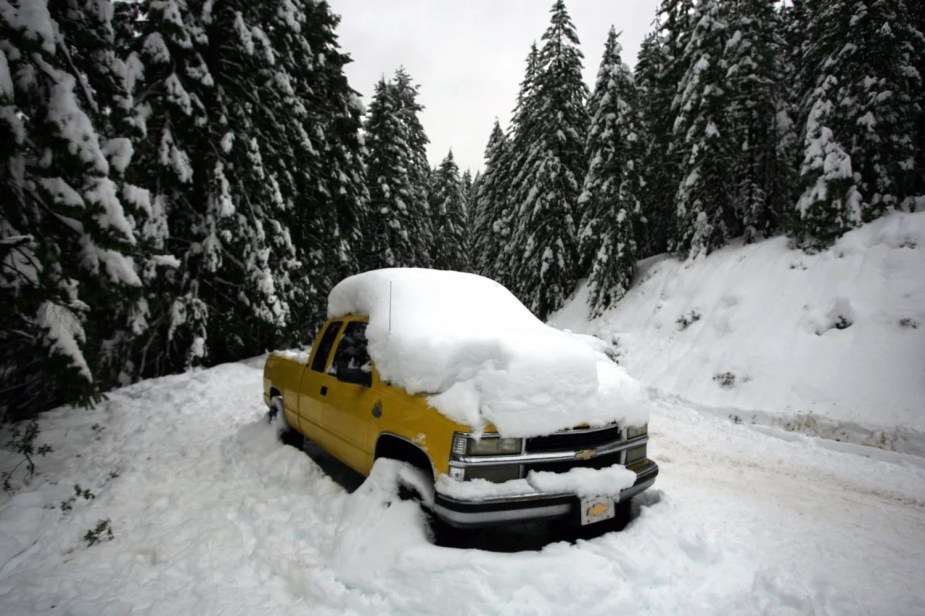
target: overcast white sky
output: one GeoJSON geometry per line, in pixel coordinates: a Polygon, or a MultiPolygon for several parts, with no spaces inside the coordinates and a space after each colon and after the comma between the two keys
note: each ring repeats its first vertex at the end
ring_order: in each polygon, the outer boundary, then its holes
{"type": "MultiPolygon", "coordinates": [[[[431,166],[437,166],[451,148],[461,169],[482,169],[485,146],[496,116],[506,128],[518,92],[531,42],[539,40],[548,25],[552,0],[328,0],[334,12],[343,17],[337,31],[342,49],[354,59],[345,69],[352,87],[361,93],[366,105],[380,76],[390,77],[402,64],[420,87],[419,101],[426,107],[419,117],[430,140],[428,155],[431,166]]],[[[622,30],[623,60],[633,67],[641,40],[650,29],[659,0],[567,0],[567,5],[584,52],[584,79],[592,89],[610,25],[622,30]]]]}

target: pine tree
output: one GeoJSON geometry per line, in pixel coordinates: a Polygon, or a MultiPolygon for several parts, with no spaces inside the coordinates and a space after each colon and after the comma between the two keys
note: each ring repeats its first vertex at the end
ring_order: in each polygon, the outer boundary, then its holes
{"type": "Polygon", "coordinates": [[[100,366],[106,362],[101,324],[107,321],[110,333],[129,327],[129,315],[138,298],[141,282],[132,254],[137,243],[135,221],[122,202],[118,182],[132,151],[108,124],[110,107],[124,96],[122,66],[106,51],[113,34],[107,5],[66,2],[17,7],[4,0],[0,2],[0,193],[0,249],[3,325],[0,329],[3,381],[2,415],[8,419],[25,418],[59,402],[92,403],[110,383],[100,380],[100,366]]]}
{"type": "Polygon", "coordinates": [[[674,127],[673,150],[680,154],[680,178],[676,195],[678,231],[676,248],[691,258],[709,253],[725,244],[727,239],[738,234],[741,227],[732,198],[733,190],[729,174],[736,161],[733,136],[730,127],[730,85],[727,80],[722,61],[727,26],[721,3],[716,0],[703,0],[696,6],[693,19],[696,24],[687,45],[682,62],[687,68],[679,87],[673,108],[678,114],[674,127]]]}
{"type": "Polygon", "coordinates": [[[577,278],[576,212],[578,198],[585,173],[584,142],[588,121],[585,105],[588,91],[581,78],[582,57],[576,32],[562,0],[557,0],[552,9],[551,24],[544,34],[531,94],[524,103],[524,121],[516,125],[515,147],[515,175],[516,230],[514,235],[515,257],[512,261],[516,274],[512,290],[542,319],[558,309],[574,289],[577,278]]]}
{"type": "Polygon", "coordinates": [[[438,230],[434,246],[433,267],[446,270],[465,271],[469,269],[468,240],[468,221],[465,190],[451,151],[434,173],[430,199],[430,211],[434,214],[433,227],[438,230]]]}
{"type": "Polygon", "coordinates": [[[367,173],[370,198],[370,210],[367,223],[364,268],[371,269],[382,267],[429,267],[432,263],[433,232],[428,215],[427,190],[430,174],[423,151],[427,141],[416,115],[421,108],[416,102],[416,88],[412,87],[406,73],[400,70],[395,81],[387,82],[383,79],[376,85],[366,121],[367,173]]]}
{"type": "Polygon", "coordinates": [[[509,157],[509,146],[507,138],[496,119],[485,152],[485,169],[475,188],[474,205],[470,215],[472,244],[472,264],[474,272],[499,280],[500,272],[495,269],[495,258],[501,251],[506,242],[504,232],[508,230],[501,219],[501,214],[507,209],[506,192],[508,188],[507,164],[509,157]]]}
{"type": "Polygon", "coordinates": [[[405,142],[409,148],[407,154],[407,165],[413,198],[411,205],[413,214],[411,218],[412,230],[416,252],[416,263],[421,267],[431,267],[435,265],[436,233],[433,223],[433,212],[430,211],[427,196],[431,179],[430,168],[427,160],[426,147],[429,141],[420,122],[418,115],[424,108],[418,101],[418,87],[404,68],[400,67],[396,72],[394,82],[395,95],[398,101],[399,116],[404,130],[405,142]]]}
{"type": "Polygon", "coordinates": [[[521,83],[510,127],[500,148],[496,165],[496,187],[493,191],[493,202],[497,204],[491,214],[491,230],[493,237],[501,239],[496,249],[488,249],[494,253],[487,265],[486,275],[498,281],[508,288],[514,290],[519,281],[516,263],[520,257],[517,253],[521,246],[515,244],[518,230],[524,224],[518,217],[518,205],[520,198],[530,190],[528,170],[537,151],[531,149],[531,144],[538,139],[539,131],[537,113],[539,107],[538,98],[537,80],[540,69],[539,49],[534,41],[526,59],[525,76],[521,83]]]}
{"type": "Polygon", "coordinates": [[[803,101],[805,122],[803,162],[800,175],[803,192],[797,205],[797,221],[794,233],[802,245],[815,248],[828,244],[849,228],[911,202],[919,182],[915,162],[915,122],[919,112],[916,100],[922,87],[921,76],[915,68],[915,51],[920,35],[912,26],[909,12],[902,0],[879,0],[872,2],[857,0],[839,0],[832,2],[807,2],[810,18],[804,65],[820,67],[812,91],[803,101]]]}
{"type": "Polygon", "coordinates": [[[746,243],[760,236],[766,237],[777,230],[781,216],[790,203],[792,176],[781,141],[790,125],[786,103],[781,96],[782,76],[778,58],[784,55],[777,12],[767,0],[741,0],[732,6],[729,13],[728,38],[724,49],[722,62],[730,94],[729,118],[733,135],[732,149],[736,156],[734,201],[742,221],[746,243]]]}
{"type": "Polygon", "coordinates": [[[582,226],[579,238],[579,251],[582,271],[588,273],[590,317],[598,316],[622,297],[630,287],[634,273],[637,254],[633,223],[640,215],[639,201],[641,150],[637,96],[632,74],[621,58],[621,50],[616,31],[611,27],[592,96],[588,102],[591,121],[586,147],[588,170],[579,204],[582,209],[582,226]]]}
{"type": "Polygon", "coordinates": [[[297,271],[292,274],[291,312],[299,317],[290,320],[290,328],[296,340],[304,341],[310,338],[326,315],[326,292],[344,277],[357,271],[362,238],[361,233],[368,197],[360,136],[362,106],[357,94],[348,84],[344,69],[350,58],[339,50],[335,29],[339,21],[326,4],[305,0],[251,3],[260,10],[258,18],[272,48],[272,60],[257,65],[262,74],[266,126],[261,128],[261,138],[268,146],[263,158],[277,180],[286,208],[268,234],[282,241],[287,228],[299,263],[297,271]]]}
{"type": "Polygon", "coordinates": [[[204,34],[185,2],[143,2],[132,8],[119,4],[116,14],[118,31],[131,38],[117,42],[128,56],[130,88],[135,95],[134,121],[140,133],[132,140],[136,156],[126,175],[132,183],[149,190],[154,223],[145,229],[145,245],[152,251],[168,251],[176,260],[145,268],[143,272],[151,328],[137,340],[136,365],[130,367],[138,378],[174,372],[205,358],[209,311],[200,283],[206,271],[216,271],[222,260],[221,240],[213,220],[206,220],[202,208],[206,198],[205,176],[210,115],[205,108],[215,84],[201,51],[205,50],[204,34]]]}
{"type": "Polygon", "coordinates": [[[655,23],[655,30],[642,43],[636,70],[636,82],[640,90],[641,104],[647,144],[643,165],[643,184],[640,196],[643,216],[647,222],[645,242],[640,257],[656,254],[673,248],[677,234],[677,222],[675,202],[677,189],[680,181],[680,167],[683,150],[675,147],[673,131],[677,110],[672,107],[678,86],[687,70],[685,50],[694,25],[692,18],[693,0],[662,0],[655,23]]]}

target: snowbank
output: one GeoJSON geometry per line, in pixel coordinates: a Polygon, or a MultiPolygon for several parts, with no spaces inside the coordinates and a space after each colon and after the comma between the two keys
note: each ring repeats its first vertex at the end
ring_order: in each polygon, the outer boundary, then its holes
{"type": "Polygon", "coordinates": [[[925,451],[925,213],[897,214],[880,219],[846,235],[828,251],[813,255],[788,248],[786,238],[775,238],[752,245],[727,247],[703,259],[685,262],[657,257],[641,263],[639,281],[615,308],[588,324],[584,289],[550,321],[553,325],[617,339],[621,364],[654,392],[708,408],[736,419],[781,425],[787,428],[904,451],[925,451]]]}
{"type": "Polygon", "coordinates": [[[370,354],[382,378],[413,393],[428,392],[430,403],[448,418],[479,430],[491,422],[500,433],[511,436],[533,436],[586,423],[599,426],[616,420],[638,426],[649,421],[649,400],[642,386],[607,357],[599,340],[563,332],[539,322],[510,292],[496,282],[471,274],[421,269],[386,269],[359,274],[343,281],[330,292],[328,317],[356,314],[369,315],[368,335],[370,354]]]}
{"type": "MultiPolygon", "coordinates": [[[[53,447],[26,486],[19,470],[14,479],[15,494],[0,493],[0,614],[313,614],[638,614],[916,614],[924,603],[925,461],[903,454],[821,447],[817,440],[794,434],[787,440],[666,402],[655,403],[650,451],[662,468],[657,487],[636,498],[634,519],[624,531],[573,542],[557,541],[552,529],[515,528],[476,536],[482,549],[449,549],[430,543],[428,523],[420,508],[397,497],[406,469],[381,459],[366,482],[351,495],[305,453],[279,443],[261,398],[263,359],[145,381],[115,391],[95,409],[61,408],[42,415],[39,441],[53,447]],[[541,541],[518,553],[497,553],[517,533],[540,533],[541,541]],[[101,520],[110,520],[113,538],[89,547],[82,537],[101,520]],[[75,483],[96,496],[75,498],[75,483]]],[[[0,469],[11,469],[19,457],[0,446],[0,469]]]]}

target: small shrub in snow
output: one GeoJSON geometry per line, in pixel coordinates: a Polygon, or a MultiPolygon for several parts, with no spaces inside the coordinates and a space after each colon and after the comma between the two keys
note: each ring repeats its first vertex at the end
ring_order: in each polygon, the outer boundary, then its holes
{"type": "Polygon", "coordinates": [[[701,319],[701,315],[697,310],[692,310],[687,313],[680,316],[675,322],[680,326],[680,330],[683,331],[693,323],[701,319]]]}
{"type": "Polygon", "coordinates": [[[736,376],[734,373],[726,371],[728,372],[719,373],[713,376],[713,380],[718,383],[721,387],[726,388],[730,388],[734,386],[736,380],[736,376]]]}
{"type": "Polygon", "coordinates": [[[72,510],[73,506],[77,499],[82,498],[87,501],[95,499],[95,495],[87,488],[83,488],[78,484],[74,484],[74,490],[75,494],[71,496],[67,499],[61,502],[60,507],[62,511],[67,512],[72,510]]]}
{"type": "Polygon", "coordinates": [[[610,343],[604,350],[604,351],[608,358],[612,360],[615,364],[620,364],[620,359],[623,354],[623,350],[620,346],[621,341],[619,337],[620,336],[612,335],[610,343]]]}
{"type": "Polygon", "coordinates": [[[899,320],[899,325],[904,328],[917,329],[919,325],[918,321],[914,318],[904,317],[899,320]]]}
{"type": "Polygon", "coordinates": [[[2,488],[7,492],[12,492],[12,487],[10,481],[13,475],[20,466],[25,463],[29,478],[35,473],[35,463],[33,457],[37,455],[42,456],[52,452],[52,448],[46,444],[36,445],[35,442],[40,430],[36,419],[26,423],[23,428],[21,424],[13,427],[11,436],[5,445],[24,457],[10,470],[3,473],[2,488]]]}
{"type": "Polygon", "coordinates": [[[87,546],[89,547],[101,542],[113,540],[114,536],[111,525],[111,521],[109,518],[99,521],[94,528],[89,530],[84,534],[83,539],[87,542],[87,546]]]}

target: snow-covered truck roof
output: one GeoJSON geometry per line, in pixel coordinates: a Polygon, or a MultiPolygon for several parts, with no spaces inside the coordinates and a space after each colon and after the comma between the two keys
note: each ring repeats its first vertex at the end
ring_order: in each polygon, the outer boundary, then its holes
{"type": "Polygon", "coordinates": [[[328,301],[328,318],[353,314],[368,316],[367,336],[370,355],[383,379],[412,393],[427,392],[429,403],[448,418],[479,430],[490,423],[504,436],[521,437],[541,435],[583,424],[597,426],[616,421],[634,426],[648,423],[650,401],[642,385],[606,356],[603,342],[593,337],[569,333],[543,324],[501,284],[475,274],[414,268],[394,268],[367,272],[344,279],[331,291],[328,301]]]}

